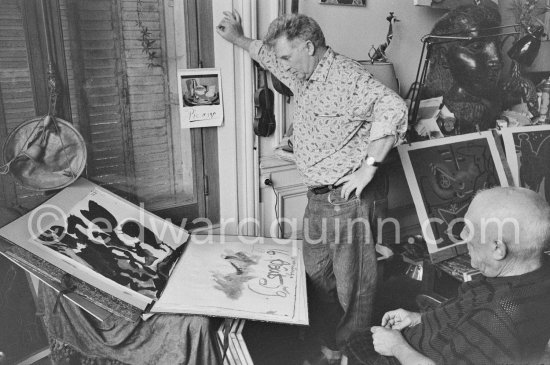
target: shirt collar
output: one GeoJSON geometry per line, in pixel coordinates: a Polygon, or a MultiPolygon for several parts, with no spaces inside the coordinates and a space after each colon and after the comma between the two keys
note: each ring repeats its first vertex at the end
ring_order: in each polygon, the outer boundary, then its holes
{"type": "Polygon", "coordinates": [[[550,277],[550,259],[544,255],[541,267],[531,272],[520,275],[513,276],[491,277],[487,277],[486,280],[494,284],[496,284],[500,282],[516,284],[520,284],[530,282],[541,282],[545,280],[550,277]]]}
{"type": "Polygon", "coordinates": [[[325,53],[316,67],[309,79],[309,81],[319,81],[323,82],[327,79],[331,66],[335,59],[335,53],[329,46],[325,53]]]}

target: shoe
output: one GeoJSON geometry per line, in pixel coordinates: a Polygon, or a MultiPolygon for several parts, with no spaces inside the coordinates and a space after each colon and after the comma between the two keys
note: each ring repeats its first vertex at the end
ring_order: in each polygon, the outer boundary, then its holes
{"type": "Polygon", "coordinates": [[[328,359],[321,354],[320,356],[313,359],[307,359],[301,364],[304,365],[331,365],[328,359]]]}
{"type": "Polygon", "coordinates": [[[304,361],[302,365],[341,365],[342,356],[341,352],[332,350],[324,346],[322,346],[320,350],[315,354],[304,361]]]}

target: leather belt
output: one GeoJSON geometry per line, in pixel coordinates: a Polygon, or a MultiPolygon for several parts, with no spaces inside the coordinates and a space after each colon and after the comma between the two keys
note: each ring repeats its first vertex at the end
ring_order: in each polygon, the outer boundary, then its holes
{"type": "Polygon", "coordinates": [[[323,185],[325,186],[320,186],[311,188],[309,189],[313,194],[318,195],[325,194],[339,187],[340,186],[328,185],[323,185]]]}

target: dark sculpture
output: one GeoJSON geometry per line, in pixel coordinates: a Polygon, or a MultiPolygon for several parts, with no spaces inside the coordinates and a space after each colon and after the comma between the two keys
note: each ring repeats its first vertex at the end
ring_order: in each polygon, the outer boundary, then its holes
{"type": "Polygon", "coordinates": [[[435,25],[431,34],[436,35],[471,36],[481,36],[480,38],[469,40],[436,40],[431,49],[429,71],[427,75],[423,98],[439,96],[443,95],[443,102],[456,117],[456,133],[469,133],[478,130],[485,130],[494,127],[496,119],[502,109],[500,97],[499,82],[502,67],[502,63],[498,38],[494,35],[499,30],[487,29],[499,26],[501,22],[500,15],[497,9],[490,7],[472,5],[455,8],[441,18],[435,25]]]}

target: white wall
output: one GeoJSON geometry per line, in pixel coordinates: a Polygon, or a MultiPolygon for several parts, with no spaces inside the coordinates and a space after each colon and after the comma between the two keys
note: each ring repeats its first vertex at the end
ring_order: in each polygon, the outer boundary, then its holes
{"type": "Polygon", "coordinates": [[[401,83],[401,94],[405,94],[414,80],[422,46],[420,40],[423,35],[428,34],[436,20],[443,15],[444,11],[423,6],[413,6],[413,0],[367,0],[367,7],[361,7],[326,5],[320,4],[319,0],[301,0],[299,11],[314,18],[320,25],[324,32],[328,44],[336,51],[355,59],[368,59],[367,54],[372,44],[376,47],[385,41],[388,28],[387,16],[391,10],[400,21],[395,23],[393,40],[387,50],[388,57],[394,64],[397,76],[401,83]]]}
{"type": "MultiPolygon", "coordinates": [[[[219,233],[253,235],[254,226],[245,224],[239,227],[239,223],[246,219],[255,217],[255,199],[256,190],[254,182],[257,165],[254,160],[254,135],[252,131],[253,107],[253,96],[252,63],[248,55],[241,49],[232,45],[221,38],[214,30],[214,48],[216,57],[216,67],[220,69],[224,99],[224,124],[218,128],[218,147],[220,202],[220,216],[222,223],[219,233]]],[[[256,0],[216,0],[212,2],[213,12],[213,27],[217,26],[223,17],[223,11],[235,9],[242,15],[245,36],[256,37],[255,25],[256,0]]]]}

